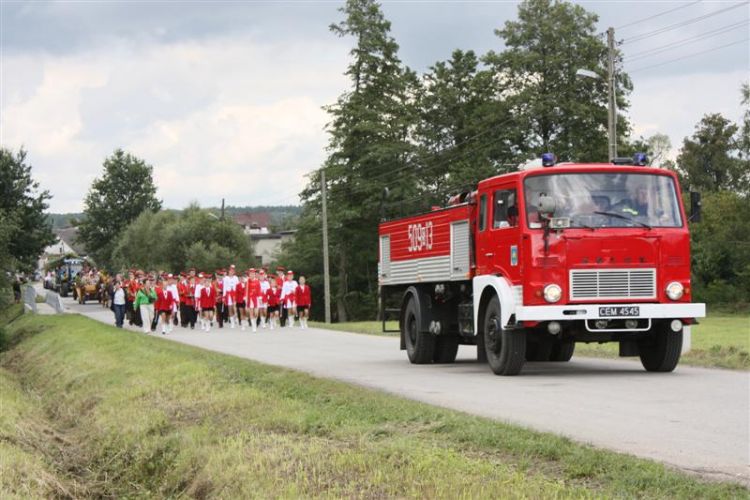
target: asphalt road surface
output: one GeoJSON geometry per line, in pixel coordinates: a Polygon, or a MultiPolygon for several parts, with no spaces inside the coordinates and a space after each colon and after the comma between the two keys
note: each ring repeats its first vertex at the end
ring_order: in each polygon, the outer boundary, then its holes
{"type": "MultiPolygon", "coordinates": [[[[307,372],[317,376],[336,379],[439,406],[564,435],[577,441],[660,461],[684,470],[721,480],[734,480],[750,486],[750,372],[696,368],[680,365],[674,373],[646,373],[638,361],[573,358],[569,363],[527,363],[519,377],[494,377],[488,366],[475,362],[475,347],[462,346],[456,363],[448,365],[411,365],[394,338],[312,329],[286,328],[274,331],[262,330],[255,334],[226,328],[207,332],[177,328],[164,338],[201,348],[307,372]]],[[[97,304],[78,305],[64,298],[69,309],[113,325],[113,314],[97,304]]]]}

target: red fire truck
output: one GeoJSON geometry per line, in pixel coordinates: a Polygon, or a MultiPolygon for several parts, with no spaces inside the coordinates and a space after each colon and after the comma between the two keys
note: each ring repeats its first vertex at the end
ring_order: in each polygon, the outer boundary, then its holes
{"type": "MultiPolygon", "coordinates": [[[[390,303],[399,314],[401,348],[415,364],[454,362],[460,344],[476,345],[478,358],[487,361],[495,375],[518,375],[526,361],[569,361],[577,342],[619,342],[619,356],[639,356],[646,371],[671,372],[680,360],[684,327],[705,316],[705,305],[691,302],[690,269],[690,245],[688,222],[675,173],[646,166],[645,154],[607,164],[555,163],[554,155],[544,154],[541,166],[494,177],[479,182],[475,190],[452,197],[447,206],[421,214],[382,222],[379,227],[379,281],[383,312],[390,303]]],[[[700,196],[691,193],[692,220],[700,219],[700,196]]]]}

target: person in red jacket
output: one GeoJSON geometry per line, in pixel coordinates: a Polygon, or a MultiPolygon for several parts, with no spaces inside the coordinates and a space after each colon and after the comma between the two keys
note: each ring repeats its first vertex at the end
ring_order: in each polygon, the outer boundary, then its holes
{"type": "Polygon", "coordinates": [[[212,275],[205,275],[203,285],[200,289],[200,295],[199,299],[200,303],[200,307],[203,313],[202,329],[209,332],[213,323],[214,315],[214,309],[216,306],[217,296],[217,292],[212,281],[212,275]]]}
{"type": "Polygon", "coordinates": [[[279,315],[281,296],[281,289],[277,286],[276,281],[272,279],[270,282],[270,288],[266,291],[265,298],[267,306],[270,329],[273,330],[277,321],[279,320],[279,315]]]}
{"type": "Polygon", "coordinates": [[[296,307],[300,322],[301,328],[305,329],[308,327],[307,322],[309,315],[309,310],[311,306],[311,294],[310,287],[306,285],[306,278],[301,274],[299,278],[299,283],[295,291],[296,303],[296,307]]]}
{"type": "Polygon", "coordinates": [[[249,278],[246,287],[246,306],[253,333],[257,331],[257,319],[260,306],[264,300],[261,296],[261,289],[260,282],[256,276],[256,270],[252,267],[249,271],[249,278]]]}
{"type": "Polygon", "coordinates": [[[167,334],[167,329],[168,327],[171,333],[171,323],[170,321],[172,312],[176,303],[171,291],[168,290],[163,278],[159,278],[157,283],[156,292],[156,300],[154,308],[159,319],[161,326],[163,335],[167,334]]]}
{"type": "Polygon", "coordinates": [[[246,310],[246,294],[247,272],[245,275],[240,277],[234,291],[236,302],[235,306],[236,308],[237,319],[243,331],[246,330],[242,320],[247,317],[246,310]]]}
{"type": "Polygon", "coordinates": [[[181,326],[185,329],[189,324],[191,329],[194,329],[196,320],[195,315],[194,278],[189,278],[187,274],[183,273],[181,275],[182,279],[178,285],[179,294],[181,298],[180,305],[180,312],[181,326]]]}

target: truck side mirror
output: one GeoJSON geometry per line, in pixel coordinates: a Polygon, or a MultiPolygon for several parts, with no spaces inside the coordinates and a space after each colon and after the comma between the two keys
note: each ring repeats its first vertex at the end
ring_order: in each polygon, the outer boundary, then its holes
{"type": "Polygon", "coordinates": [[[694,223],[701,222],[702,218],[701,211],[702,206],[701,197],[701,193],[690,191],[690,199],[691,211],[689,221],[694,223]]]}
{"type": "Polygon", "coordinates": [[[537,207],[539,212],[545,215],[549,216],[553,215],[556,209],[556,202],[554,198],[550,196],[546,195],[540,195],[538,201],[537,207]]]}

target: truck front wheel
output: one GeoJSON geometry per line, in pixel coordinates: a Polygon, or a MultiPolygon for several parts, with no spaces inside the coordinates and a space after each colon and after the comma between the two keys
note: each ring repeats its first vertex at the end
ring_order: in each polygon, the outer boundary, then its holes
{"type": "Polygon", "coordinates": [[[425,364],[432,363],[435,352],[435,338],[431,333],[422,331],[421,318],[419,307],[413,296],[409,298],[404,314],[404,319],[402,325],[407,354],[409,359],[412,364],[425,364]]]}
{"type": "Polygon", "coordinates": [[[652,328],[648,336],[639,342],[639,354],[642,364],[647,371],[656,372],[670,372],[674,370],[678,363],[680,358],[682,348],[683,334],[682,330],[675,332],[670,329],[668,324],[661,324],[657,323],[652,328]]]}
{"type": "Polygon", "coordinates": [[[525,361],[526,349],[526,337],[520,332],[510,331],[502,328],[500,300],[495,296],[490,301],[486,310],[483,325],[483,339],[488,362],[493,372],[497,375],[517,375],[521,370],[525,361]]]}

